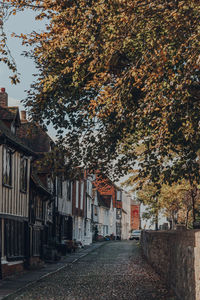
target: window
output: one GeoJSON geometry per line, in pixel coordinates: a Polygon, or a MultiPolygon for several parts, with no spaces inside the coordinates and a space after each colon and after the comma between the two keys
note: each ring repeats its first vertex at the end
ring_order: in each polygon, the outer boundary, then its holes
{"type": "Polygon", "coordinates": [[[62,184],[62,177],[58,177],[57,180],[57,191],[58,197],[62,197],[63,193],[62,184]]]}
{"type": "Polygon", "coordinates": [[[94,204],[91,204],[91,218],[93,221],[94,215],[94,204]]]}
{"type": "Polygon", "coordinates": [[[35,213],[36,219],[38,219],[42,220],[44,217],[44,212],[43,201],[38,197],[36,197],[35,200],[35,213]]]}
{"type": "Polygon", "coordinates": [[[70,186],[70,195],[72,201],[73,199],[73,181],[71,181],[70,186]]]}
{"type": "Polygon", "coordinates": [[[27,190],[27,173],[28,161],[25,157],[21,157],[20,168],[20,190],[24,192],[28,191],[27,190]]]}
{"type": "Polygon", "coordinates": [[[70,180],[67,180],[67,200],[70,201],[71,201],[71,184],[70,180]]]}
{"type": "Polygon", "coordinates": [[[94,205],[94,215],[97,216],[98,212],[97,211],[97,207],[98,206],[94,205]]]}
{"type": "Polygon", "coordinates": [[[84,181],[81,181],[81,195],[80,202],[81,200],[80,205],[80,209],[83,209],[83,205],[84,191],[84,181]]]}
{"type": "Polygon", "coordinates": [[[116,223],[116,234],[117,236],[121,236],[121,224],[120,223],[116,223]]]}
{"type": "Polygon", "coordinates": [[[79,204],[79,181],[76,181],[76,208],[78,208],[79,204]]]}
{"type": "Polygon", "coordinates": [[[116,217],[117,219],[121,219],[122,217],[122,213],[120,208],[117,208],[116,213],[116,217]]]}
{"type": "Polygon", "coordinates": [[[47,180],[47,185],[48,189],[52,194],[53,192],[53,183],[50,175],[48,175],[47,180]]]}
{"type": "Polygon", "coordinates": [[[11,124],[11,132],[14,134],[16,134],[16,129],[15,124],[11,124]]]}
{"type": "Polygon", "coordinates": [[[89,197],[87,197],[88,205],[88,211],[90,211],[91,207],[91,201],[89,197]]]}
{"type": "Polygon", "coordinates": [[[5,245],[4,243],[5,251],[5,256],[6,254],[8,260],[14,260],[24,256],[24,223],[22,222],[17,221],[13,220],[5,220],[5,245]]]}
{"type": "Polygon", "coordinates": [[[32,246],[33,256],[40,256],[41,248],[41,234],[40,230],[36,230],[34,229],[32,233],[32,246]]]}
{"type": "Polygon", "coordinates": [[[122,196],[122,192],[121,191],[117,191],[117,201],[121,201],[122,199],[121,200],[122,196]]]}
{"type": "Polygon", "coordinates": [[[6,147],[4,147],[3,150],[3,184],[10,186],[12,185],[12,154],[11,150],[6,147]]]}

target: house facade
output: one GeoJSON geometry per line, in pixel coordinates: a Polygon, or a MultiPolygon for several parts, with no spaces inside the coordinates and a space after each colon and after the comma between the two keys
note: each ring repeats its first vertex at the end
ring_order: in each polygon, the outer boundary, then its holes
{"type": "Polygon", "coordinates": [[[74,240],[84,245],[85,225],[85,211],[86,187],[86,183],[84,179],[84,175],[82,173],[79,177],[78,175],[75,180],[73,180],[72,208],[73,220],[73,236],[72,234],[73,240],[74,240]]]}
{"type": "Polygon", "coordinates": [[[8,96],[4,89],[1,89],[0,94],[0,168],[3,172],[0,172],[0,235],[1,277],[7,276],[15,272],[23,270],[29,256],[29,247],[27,247],[27,243],[29,240],[29,233],[28,228],[29,216],[30,168],[32,159],[35,157],[35,153],[18,139],[16,135],[16,130],[20,125],[20,121],[18,108],[12,108],[8,107],[8,96]]]}
{"type": "Polygon", "coordinates": [[[128,207],[123,202],[122,191],[111,182],[108,178],[100,179],[99,173],[94,175],[87,172],[83,169],[77,169],[72,176],[61,151],[55,158],[54,149],[55,145],[47,133],[37,124],[27,120],[25,111],[22,111],[20,118],[18,107],[8,107],[8,96],[5,89],[0,89],[0,206],[0,237],[1,277],[6,277],[25,268],[34,268],[42,265],[45,260],[53,260],[64,254],[63,250],[67,244],[71,244],[72,240],[76,241],[80,246],[89,245],[100,238],[111,236],[119,239],[125,238],[127,230],[128,207]],[[58,161],[61,161],[61,166],[54,168],[58,161]],[[50,154],[54,153],[53,160],[50,154]]]}
{"type": "Polygon", "coordinates": [[[86,184],[85,193],[85,221],[84,228],[85,226],[84,233],[84,245],[89,245],[92,243],[93,237],[93,196],[94,196],[93,189],[93,182],[95,178],[96,177],[92,174],[87,174],[85,171],[85,186],[86,184]]]}

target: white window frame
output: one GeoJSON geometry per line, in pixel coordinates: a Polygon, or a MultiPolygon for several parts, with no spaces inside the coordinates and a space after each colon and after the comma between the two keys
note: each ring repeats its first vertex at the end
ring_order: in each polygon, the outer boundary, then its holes
{"type": "Polygon", "coordinates": [[[79,206],[79,182],[80,181],[76,180],[76,208],[80,207],[79,206]]]}
{"type": "Polygon", "coordinates": [[[84,181],[81,181],[81,185],[80,198],[80,209],[83,209],[83,205],[84,193],[84,181]]]}
{"type": "Polygon", "coordinates": [[[11,149],[10,149],[6,146],[4,146],[3,149],[3,168],[2,172],[3,178],[3,185],[12,187],[12,159],[12,153],[11,149]]]}

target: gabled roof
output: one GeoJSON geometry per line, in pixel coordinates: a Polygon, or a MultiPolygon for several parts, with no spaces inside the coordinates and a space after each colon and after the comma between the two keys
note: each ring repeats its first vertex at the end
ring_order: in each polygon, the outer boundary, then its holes
{"type": "Polygon", "coordinates": [[[19,112],[19,108],[15,106],[11,107],[4,107],[0,106],[0,119],[2,120],[11,121],[15,121],[18,126],[20,125],[20,119],[19,112]]]}
{"type": "Polygon", "coordinates": [[[0,143],[3,144],[9,144],[21,150],[27,154],[32,156],[36,156],[36,153],[22,142],[18,137],[13,134],[12,133],[8,127],[4,125],[3,121],[0,120],[0,143]]]}
{"type": "Polygon", "coordinates": [[[51,197],[52,195],[50,191],[48,189],[42,182],[36,173],[32,173],[31,175],[31,179],[32,181],[35,185],[39,191],[47,196],[51,197]]]}
{"type": "Polygon", "coordinates": [[[29,147],[34,151],[38,153],[40,153],[49,152],[51,148],[51,143],[52,145],[53,141],[44,129],[41,128],[38,124],[30,122],[24,122],[26,123],[22,123],[20,127],[17,131],[17,136],[29,147]]]}

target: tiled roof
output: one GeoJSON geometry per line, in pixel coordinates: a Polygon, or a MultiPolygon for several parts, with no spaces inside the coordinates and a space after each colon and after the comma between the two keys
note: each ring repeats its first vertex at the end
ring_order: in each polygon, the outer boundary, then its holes
{"type": "Polygon", "coordinates": [[[51,193],[47,188],[42,182],[36,173],[32,173],[31,176],[31,178],[33,182],[40,191],[48,196],[50,196],[51,198],[52,194],[51,193]]]}
{"type": "Polygon", "coordinates": [[[34,123],[28,122],[22,124],[21,125],[17,131],[17,136],[28,146],[36,152],[39,153],[49,152],[50,150],[51,143],[53,142],[47,133],[38,125],[34,123]]]}
{"type": "Polygon", "coordinates": [[[24,152],[30,155],[36,156],[35,152],[25,145],[18,137],[13,134],[12,133],[9,129],[9,128],[4,125],[3,121],[0,120],[0,143],[9,143],[17,148],[19,148],[24,152]]]}
{"type": "Polygon", "coordinates": [[[20,124],[20,120],[19,111],[18,107],[4,107],[0,106],[0,119],[3,120],[10,120],[8,121],[16,120],[16,122],[20,124]]]}

